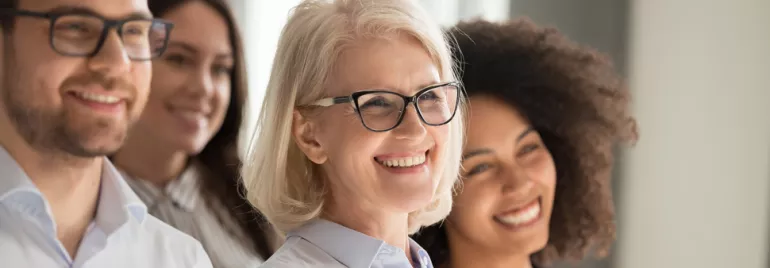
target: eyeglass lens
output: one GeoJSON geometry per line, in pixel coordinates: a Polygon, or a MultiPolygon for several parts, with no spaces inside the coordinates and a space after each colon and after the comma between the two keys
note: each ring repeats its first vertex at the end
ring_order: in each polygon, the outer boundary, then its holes
{"type": "MultiPolygon", "coordinates": [[[[357,98],[357,105],[358,111],[365,126],[376,131],[386,130],[395,127],[401,119],[402,113],[405,112],[405,101],[403,97],[397,94],[390,92],[373,92],[362,95],[357,98]]],[[[427,124],[432,125],[441,125],[447,123],[452,117],[456,109],[459,91],[456,85],[444,85],[424,92],[416,98],[416,107],[421,116],[422,120],[427,124]]]]}
{"type": "MultiPolygon", "coordinates": [[[[105,21],[97,17],[77,14],[59,16],[55,21],[52,28],[51,41],[54,49],[61,53],[71,55],[87,55],[93,53],[101,44],[103,34],[105,25],[105,21]]],[[[168,34],[168,29],[166,25],[152,20],[141,19],[125,21],[118,30],[120,34],[126,52],[131,59],[149,59],[157,56],[161,53],[166,41],[168,34]]]]}

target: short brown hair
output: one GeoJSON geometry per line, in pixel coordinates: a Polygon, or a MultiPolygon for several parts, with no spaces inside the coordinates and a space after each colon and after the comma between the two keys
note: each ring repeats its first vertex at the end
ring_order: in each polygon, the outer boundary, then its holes
{"type": "MultiPolygon", "coordinates": [[[[630,93],[615,71],[609,58],[590,48],[576,44],[552,28],[541,28],[526,18],[499,23],[478,20],[460,23],[448,32],[457,39],[456,57],[461,67],[463,82],[469,97],[481,95],[495,97],[516,108],[540,134],[553,157],[557,172],[556,191],[547,247],[531,256],[536,264],[546,264],[556,260],[580,260],[593,250],[599,258],[605,256],[615,237],[614,207],[612,200],[610,181],[613,161],[613,146],[620,142],[635,142],[638,136],[635,119],[630,114],[630,93]]],[[[435,225],[422,231],[417,238],[428,250],[438,265],[447,261],[448,247],[443,227],[435,225]]]]}
{"type": "MultiPolygon", "coordinates": [[[[13,29],[14,20],[13,16],[3,15],[0,18],[0,26],[6,35],[12,31],[13,29]]],[[[18,8],[19,0],[0,0],[0,10],[12,10],[18,8]]]]}

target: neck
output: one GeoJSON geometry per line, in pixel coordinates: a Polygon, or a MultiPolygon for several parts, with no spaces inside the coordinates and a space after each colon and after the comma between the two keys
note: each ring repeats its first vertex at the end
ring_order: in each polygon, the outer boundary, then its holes
{"type": "Polygon", "coordinates": [[[480,267],[489,268],[532,268],[530,254],[524,253],[514,253],[514,252],[491,249],[474,243],[453,231],[450,222],[446,222],[447,241],[449,248],[449,259],[446,268],[457,268],[461,267],[466,268],[480,267]]]}
{"type": "Polygon", "coordinates": [[[163,150],[169,146],[160,146],[144,141],[137,141],[130,138],[138,135],[130,135],[125,144],[112,158],[113,163],[123,171],[135,178],[149,181],[156,185],[162,187],[179,177],[186,167],[189,156],[184,152],[169,150],[163,150]]]}
{"type": "Polygon", "coordinates": [[[51,150],[44,151],[36,150],[13,131],[0,131],[0,144],[14,159],[45,198],[51,210],[56,227],[57,237],[70,255],[74,257],[82,237],[94,217],[97,205],[104,157],[81,158],[73,156],[64,152],[51,150]]]}
{"type": "Polygon", "coordinates": [[[445,267],[448,268],[472,268],[476,267],[493,268],[532,268],[532,264],[528,256],[498,256],[503,258],[490,259],[485,255],[472,255],[469,253],[463,252],[460,254],[452,254],[448,263],[445,267]]]}
{"type": "Polygon", "coordinates": [[[339,196],[335,196],[327,202],[328,206],[324,214],[324,218],[372,237],[382,240],[390,245],[400,248],[405,251],[410,261],[412,258],[409,250],[408,235],[408,213],[395,213],[382,208],[382,206],[375,206],[368,202],[363,202],[356,200],[352,200],[339,196]],[[359,204],[353,207],[348,204],[359,204]]]}

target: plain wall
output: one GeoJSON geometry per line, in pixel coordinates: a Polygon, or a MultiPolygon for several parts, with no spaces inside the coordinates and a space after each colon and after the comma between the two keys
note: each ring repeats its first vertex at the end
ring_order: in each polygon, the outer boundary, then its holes
{"type": "Polygon", "coordinates": [[[628,151],[623,176],[621,227],[616,267],[631,268],[697,267],[702,268],[732,267],[751,268],[767,267],[768,221],[770,179],[770,104],[770,1],[764,0],[635,0],[631,9],[629,73],[635,96],[635,110],[641,126],[641,140],[635,149],[628,151]]]}

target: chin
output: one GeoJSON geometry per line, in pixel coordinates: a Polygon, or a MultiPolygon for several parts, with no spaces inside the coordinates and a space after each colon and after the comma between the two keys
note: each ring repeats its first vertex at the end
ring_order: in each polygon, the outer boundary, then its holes
{"type": "Polygon", "coordinates": [[[434,194],[432,190],[426,190],[418,189],[420,190],[402,191],[388,194],[390,207],[392,207],[400,212],[409,213],[420,210],[428,206],[432,202],[434,194]]]}
{"type": "Polygon", "coordinates": [[[540,251],[546,247],[548,243],[549,235],[546,231],[545,233],[536,237],[532,239],[531,245],[529,246],[530,254],[533,254],[540,251]]]}
{"type": "Polygon", "coordinates": [[[118,145],[106,145],[102,146],[80,146],[80,148],[74,148],[64,149],[70,154],[79,157],[83,157],[87,158],[98,157],[113,155],[119,150],[120,146],[118,145]]]}
{"type": "Polygon", "coordinates": [[[174,151],[180,151],[192,156],[200,154],[206,147],[209,140],[203,137],[196,136],[182,135],[170,135],[169,138],[169,142],[167,146],[171,146],[175,148],[174,151]]]}
{"type": "Polygon", "coordinates": [[[193,156],[198,155],[205,149],[205,146],[204,145],[200,145],[195,144],[184,147],[184,151],[189,155],[193,156]]]}
{"type": "Polygon", "coordinates": [[[105,135],[104,137],[95,140],[91,139],[79,142],[71,139],[71,142],[60,144],[64,146],[64,150],[73,155],[81,157],[95,157],[111,155],[115,154],[123,145],[125,139],[125,135],[105,135]]]}

